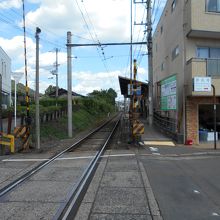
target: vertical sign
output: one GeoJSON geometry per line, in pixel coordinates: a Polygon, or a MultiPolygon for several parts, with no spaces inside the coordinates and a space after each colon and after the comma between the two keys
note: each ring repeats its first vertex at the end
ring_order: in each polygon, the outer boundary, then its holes
{"type": "Polygon", "coordinates": [[[171,110],[176,110],[177,103],[176,96],[176,75],[174,75],[172,76],[167,78],[161,81],[161,110],[166,110],[164,111],[171,110]]]}

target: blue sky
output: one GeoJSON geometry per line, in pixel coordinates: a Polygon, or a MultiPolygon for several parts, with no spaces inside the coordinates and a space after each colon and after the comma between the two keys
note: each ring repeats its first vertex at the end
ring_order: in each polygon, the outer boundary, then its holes
{"type": "MultiPolygon", "coordinates": [[[[55,55],[55,48],[59,48],[59,87],[66,88],[67,83],[66,58],[66,37],[67,31],[71,31],[73,35],[72,40],[73,43],[89,43],[126,42],[130,42],[130,5],[131,1],[125,0],[25,0],[25,8],[27,36],[27,46],[28,78],[29,86],[34,88],[35,72],[35,31],[36,27],[40,27],[42,31],[40,35],[40,91],[43,92],[51,84],[55,85],[55,79],[47,79],[52,76],[50,72],[54,69],[55,55]]],[[[106,47],[87,47],[73,48],[73,57],[77,57],[72,59],[73,75],[73,91],[80,93],[84,95],[95,90],[113,88],[119,93],[118,75],[129,77],[129,60],[130,50],[129,46],[110,46],[106,47]]],[[[24,71],[23,38],[22,19],[22,0],[0,0],[0,23],[1,27],[0,40],[0,45],[11,58],[12,72],[19,71],[24,71]]],[[[147,65],[146,46],[133,46],[133,52],[134,58],[138,59],[138,80],[147,80],[147,65]]],[[[145,4],[133,4],[133,22],[140,23],[146,19],[146,11],[145,4]]],[[[154,28],[158,20],[166,0],[156,0],[151,2],[154,6],[153,11],[154,28]]],[[[147,41],[144,35],[145,25],[133,25],[133,41],[147,41]]],[[[24,82],[24,76],[21,81],[24,82]]]]}

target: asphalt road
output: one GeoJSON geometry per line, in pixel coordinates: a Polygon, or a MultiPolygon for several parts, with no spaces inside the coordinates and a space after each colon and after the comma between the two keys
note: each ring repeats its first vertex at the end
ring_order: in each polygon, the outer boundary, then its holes
{"type": "Polygon", "coordinates": [[[164,220],[205,220],[220,219],[220,156],[219,152],[216,154],[206,154],[204,150],[198,154],[198,150],[190,150],[181,148],[181,151],[177,148],[162,147],[153,150],[148,147],[144,147],[147,153],[145,156],[143,151],[140,152],[140,158],[148,175],[149,180],[164,220]],[[151,151],[152,157],[150,154],[151,151]]]}

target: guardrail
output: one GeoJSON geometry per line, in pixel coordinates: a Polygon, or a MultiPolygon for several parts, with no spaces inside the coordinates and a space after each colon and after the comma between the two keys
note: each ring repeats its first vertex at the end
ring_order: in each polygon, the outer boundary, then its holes
{"type": "Polygon", "coordinates": [[[176,135],[177,131],[177,123],[175,119],[170,118],[160,115],[160,113],[156,112],[154,112],[154,122],[159,128],[172,135],[176,135]]]}
{"type": "Polygon", "coordinates": [[[15,152],[15,144],[13,143],[15,143],[14,139],[15,141],[14,135],[7,134],[3,133],[0,133],[0,145],[7,146],[10,148],[10,152],[13,153],[15,152]]]}

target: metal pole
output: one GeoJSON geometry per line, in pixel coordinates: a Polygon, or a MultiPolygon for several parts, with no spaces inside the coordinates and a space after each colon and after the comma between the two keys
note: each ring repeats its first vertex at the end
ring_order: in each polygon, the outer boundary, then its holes
{"type": "Polygon", "coordinates": [[[148,32],[147,38],[148,56],[148,74],[149,78],[148,79],[150,83],[149,84],[149,90],[148,94],[149,102],[149,125],[152,125],[153,123],[153,68],[152,51],[152,30],[151,13],[152,8],[151,7],[151,0],[148,0],[147,3],[147,34],[148,32]]]}
{"type": "Polygon", "coordinates": [[[56,48],[56,106],[57,106],[58,92],[58,48],[56,48]]]}
{"type": "Polygon", "coordinates": [[[14,111],[14,126],[16,129],[16,118],[17,104],[17,90],[16,79],[15,82],[15,99],[14,106],[15,104],[14,111]]]}
{"type": "Polygon", "coordinates": [[[36,147],[39,151],[40,149],[40,124],[39,115],[40,117],[39,110],[39,35],[41,31],[40,28],[37,27],[36,30],[36,36],[35,34],[36,40],[36,90],[35,94],[36,104],[36,113],[35,117],[36,129],[36,147]]]}
{"type": "Polygon", "coordinates": [[[214,149],[216,150],[217,149],[216,144],[216,96],[215,91],[215,87],[213,84],[211,85],[213,89],[213,106],[214,120],[214,149]]]}
{"type": "Polygon", "coordinates": [[[71,50],[71,46],[68,45],[69,44],[71,43],[71,31],[67,32],[67,79],[68,95],[68,135],[71,139],[72,137],[72,65],[71,61],[72,57],[71,50]]]}

